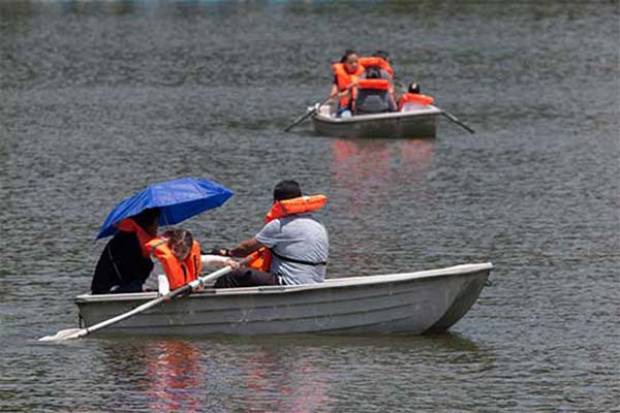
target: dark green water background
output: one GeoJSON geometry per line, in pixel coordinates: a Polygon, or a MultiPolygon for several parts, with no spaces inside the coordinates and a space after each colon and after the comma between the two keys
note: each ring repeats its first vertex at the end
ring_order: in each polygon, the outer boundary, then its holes
{"type": "Polygon", "coordinates": [[[619,270],[620,258],[619,176],[620,168],[619,2],[582,2],[416,1],[331,2],[1,1],[0,12],[0,411],[422,412],[619,412],[620,388],[619,270]],[[323,192],[330,196],[330,206],[320,214],[331,236],[330,277],[428,269],[462,263],[493,261],[492,286],[486,288],[469,314],[446,335],[427,337],[321,337],[96,339],[41,345],[35,339],[77,323],[72,297],[89,289],[91,272],[104,243],[92,241],[108,211],[118,200],[149,183],[182,176],[210,177],[237,192],[226,206],[185,223],[206,246],[229,246],[254,234],[270,204],[271,187],[281,178],[296,178],[307,192],[323,192]],[[350,46],[367,53],[379,48],[391,51],[397,76],[405,83],[415,79],[442,106],[466,121],[479,132],[473,136],[442,119],[436,140],[346,140],[316,136],[308,123],[286,135],[281,130],[311,104],[326,97],[331,79],[329,64],[350,46]]]}

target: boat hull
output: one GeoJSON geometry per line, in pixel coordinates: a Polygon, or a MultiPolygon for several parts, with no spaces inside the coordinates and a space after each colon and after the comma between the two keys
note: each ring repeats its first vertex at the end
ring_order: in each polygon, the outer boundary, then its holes
{"type": "MultiPolygon", "coordinates": [[[[201,336],[218,334],[233,335],[263,335],[309,333],[340,334],[388,334],[399,333],[420,334],[425,332],[446,330],[464,316],[477,299],[489,276],[492,265],[488,263],[463,265],[444,269],[401,274],[333,279],[317,285],[261,287],[230,289],[211,289],[165,303],[102,330],[98,333],[201,336]]],[[[127,311],[157,297],[157,293],[136,293],[138,294],[84,295],[76,297],[81,319],[87,327],[127,311]]]]}
{"type": "Polygon", "coordinates": [[[426,108],[408,112],[398,112],[370,115],[361,115],[345,118],[336,118],[329,110],[319,111],[311,118],[316,132],[321,135],[345,138],[434,138],[436,134],[436,117],[442,113],[440,109],[430,106],[426,108]]]}

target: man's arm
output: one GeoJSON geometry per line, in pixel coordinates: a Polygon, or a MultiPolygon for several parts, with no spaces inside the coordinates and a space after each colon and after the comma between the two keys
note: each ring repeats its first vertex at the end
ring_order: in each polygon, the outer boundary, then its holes
{"type": "Polygon", "coordinates": [[[252,238],[242,242],[234,248],[229,251],[229,255],[233,257],[245,257],[250,254],[259,249],[265,247],[265,246],[254,238],[252,238]]]}

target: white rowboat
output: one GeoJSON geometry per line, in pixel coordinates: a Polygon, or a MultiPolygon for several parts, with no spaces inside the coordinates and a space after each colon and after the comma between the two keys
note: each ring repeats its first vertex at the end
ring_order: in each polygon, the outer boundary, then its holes
{"type": "Polygon", "coordinates": [[[431,105],[423,106],[403,112],[393,112],[374,114],[368,114],[339,118],[335,117],[335,106],[330,102],[319,107],[312,116],[314,127],[318,134],[326,136],[345,138],[434,138],[436,134],[436,118],[444,112],[440,109],[431,105]]]}
{"type": "MultiPolygon", "coordinates": [[[[102,330],[96,334],[168,335],[200,336],[217,334],[238,335],[262,335],[308,333],[351,334],[387,334],[398,333],[421,334],[426,332],[446,330],[464,316],[477,299],[493,267],[491,263],[461,265],[447,268],[406,273],[330,279],[320,284],[293,286],[273,286],[227,289],[210,289],[166,302],[102,330]]],[[[132,309],[159,296],[156,292],[142,293],[95,295],[86,294],[78,296],[75,301],[84,327],[88,327],[132,309]]]]}

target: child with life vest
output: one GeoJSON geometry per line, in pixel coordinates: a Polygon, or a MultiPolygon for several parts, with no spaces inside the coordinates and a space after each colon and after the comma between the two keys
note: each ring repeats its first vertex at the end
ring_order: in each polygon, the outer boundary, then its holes
{"type": "Polygon", "coordinates": [[[433,97],[421,94],[419,84],[414,82],[409,85],[407,92],[400,97],[398,106],[400,111],[407,111],[421,108],[425,107],[434,103],[434,99],[433,97]]]}
{"type": "Polygon", "coordinates": [[[232,266],[234,269],[239,267],[238,263],[232,259],[224,257],[212,255],[202,255],[199,242],[194,239],[190,231],[183,229],[169,229],[160,236],[147,243],[150,253],[157,258],[165,273],[169,289],[173,290],[181,287],[192,281],[196,280],[200,275],[204,266],[232,266]]]}

